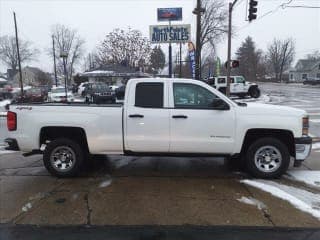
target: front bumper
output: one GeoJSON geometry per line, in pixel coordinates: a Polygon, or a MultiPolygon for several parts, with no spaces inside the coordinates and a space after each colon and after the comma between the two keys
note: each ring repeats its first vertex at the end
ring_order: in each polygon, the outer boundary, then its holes
{"type": "Polygon", "coordinates": [[[310,154],[312,147],[312,138],[308,136],[304,137],[298,138],[295,138],[295,140],[296,158],[294,158],[298,161],[302,161],[306,159],[310,154]]]}

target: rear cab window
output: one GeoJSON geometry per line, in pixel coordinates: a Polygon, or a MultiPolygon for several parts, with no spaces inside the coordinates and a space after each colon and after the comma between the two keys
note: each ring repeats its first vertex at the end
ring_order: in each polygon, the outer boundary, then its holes
{"type": "Polygon", "coordinates": [[[150,108],[163,108],[164,104],[164,83],[158,82],[142,82],[136,84],[135,101],[135,107],[150,108]]]}

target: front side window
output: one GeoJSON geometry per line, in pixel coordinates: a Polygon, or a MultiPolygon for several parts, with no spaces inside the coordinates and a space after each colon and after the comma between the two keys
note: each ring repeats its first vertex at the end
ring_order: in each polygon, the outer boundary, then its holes
{"type": "Polygon", "coordinates": [[[201,109],[206,109],[210,108],[213,104],[214,100],[219,99],[216,95],[205,88],[202,87],[194,84],[182,83],[174,83],[173,85],[174,103],[175,108],[180,108],[201,109]]]}
{"type": "Polygon", "coordinates": [[[242,77],[237,77],[236,80],[237,83],[245,83],[245,79],[242,77]]]}
{"type": "Polygon", "coordinates": [[[138,83],[136,86],[135,105],[136,107],[153,108],[163,108],[163,98],[164,100],[163,94],[163,90],[164,88],[163,83],[156,83],[158,82],[153,83],[149,82],[151,83],[138,83]]]}

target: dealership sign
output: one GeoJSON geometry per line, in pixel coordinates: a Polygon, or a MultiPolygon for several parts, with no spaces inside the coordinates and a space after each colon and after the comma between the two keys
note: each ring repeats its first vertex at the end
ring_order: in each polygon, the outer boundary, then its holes
{"type": "Polygon", "coordinates": [[[191,29],[191,25],[189,24],[183,24],[181,25],[154,25],[150,26],[150,39],[151,43],[175,43],[186,42],[190,41],[191,29]]]}
{"type": "Polygon", "coordinates": [[[181,21],[182,19],[182,8],[158,8],[157,11],[158,21],[181,21]]]}

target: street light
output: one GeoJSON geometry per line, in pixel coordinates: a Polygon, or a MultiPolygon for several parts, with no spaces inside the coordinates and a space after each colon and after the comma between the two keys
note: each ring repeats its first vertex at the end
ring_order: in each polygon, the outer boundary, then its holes
{"type": "Polygon", "coordinates": [[[60,56],[63,60],[64,73],[65,79],[65,95],[66,101],[68,101],[67,96],[67,76],[66,63],[68,55],[68,52],[66,51],[61,51],[60,54],[60,56]]]}

